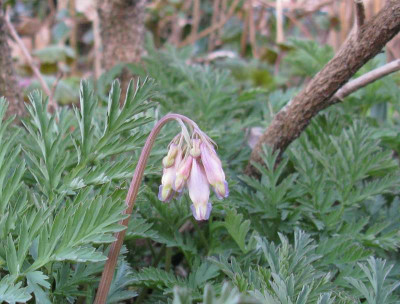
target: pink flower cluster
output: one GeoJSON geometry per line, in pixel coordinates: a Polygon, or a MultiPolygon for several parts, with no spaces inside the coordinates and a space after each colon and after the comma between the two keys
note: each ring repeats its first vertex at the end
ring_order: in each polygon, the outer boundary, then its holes
{"type": "Polygon", "coordinates": [[[218,199],[222,199],[227,197],[229,192],[221,162],[217,155],[213,146],[213,142],[204,133],[199,130],[195,130],[190,141],[185,142],[185,138],[182,134],[178,134],[172,141],[169,146],[168,154],[163,158],[163,174],[158,196],[160,200],[166,202],[170,200],[177,194],[181,193],[186,185],[193,204],[191,209],[196,220],[208,220],[213,205],[209,202],[210,190],[210,185],[212,186],[218,199]]]}

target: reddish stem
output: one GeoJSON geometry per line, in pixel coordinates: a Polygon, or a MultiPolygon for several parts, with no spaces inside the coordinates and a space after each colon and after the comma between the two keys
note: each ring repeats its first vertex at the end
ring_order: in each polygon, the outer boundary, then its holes
{"type": "MultiPolygon", "coordinates": [[[[127,207],[124,212],[124,214],[128,214],[128,217],[119,223],[127,227],[129,222],[130,216],[132,212],[141,182],[147,161],[156,138],[161,129],[168,121],[180,119],[192,126],[197,126],[192,120],[183,115],[171,113],[165,116],[156,123],[147,139],[142,151],[129,188],[125,202],[127,207]]],[[[114,235],[117,239],[111,246],[105,266],[104,270],[102,274],[96,297],[94,304],[105,304],[113,277],[117,262],[120,250],[121,249],[126,231],[126,229],[114,235]]]]}

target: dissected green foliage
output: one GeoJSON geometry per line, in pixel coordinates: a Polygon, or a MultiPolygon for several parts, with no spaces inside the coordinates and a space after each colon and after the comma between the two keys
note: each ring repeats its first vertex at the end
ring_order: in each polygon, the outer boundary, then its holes
{"type": "Polygon", "coordinates": [[[284,59],[286,64],[290,66],[290,71],[291,75],[302,76],[313,76],[321,70],[324,66],[333,56],[333,50],[329,45],[325,45],[321,46],[317,41],[311,41],[292,38],[289,42],[291,48],[291,52],[284,59]]]}
{"type": "MultiPolygon", "coordinates": [[[[384,123],[375,115],[367,116],[378,102],[373,102],[373,91],[362,91],[359,96],[367,96],[370,102],[359,111],[360,103],[339,105],[321,114],[278,161],[278,153],[264,147],[263,164],[255,164],[261,175],[260,180],[242,174],[250,153],[247,135],[250,127],[264,124],[295,95],[296,88],[260,89],[245,80],[236,78],[226,69],[229,64],[220,64],[224,69],[187,63],[191,60],[191,49],[158,51],[150,44],[144,67],[128,66],[132,70],[152,78],[129,86],[125,102],[120,103],[121,91],[119,83],[110,81],[113,71],[102,76],[104,88],[97,87],[94,94],[88,82],[81,82],[80,104],[72,109],[64,108],[51,115],[46,110],[47,102],[39,91],[31,92],[27,116],[22,126],[12,125],[12,118],[4,119],[7,101],[0,99],[0,302],[75,303],[92,303],[110,243],[114,241],[113,233],[125,228],[120,225],[128,181],[134,170],[138,155],[153,122],[165,113],[172,111],[187,115],[196,121],[217,143],[230,187],[230,197],[220,203],[212,193],[213,212],[209,222],[197,222],[193,219],[187,193],[167,204],[159,201],[156,196],[161,172],[160,162],[168,142],[178,129],[172,126],[165,128],[155,146],[126,237],[107,303],[119,303],[134,298],[136,303],[198,303],[221,304],[258,303],[272,304],[395,303],[400,301],[399,283],[400,209],[399,189],[400,179],[397,155],[400,145],[395,106],[389,102],[393,96],[394,78],[387,85],[389,92],[382,92],[391,114],[384,123]],[[103,91],[109,84],[111,89],[107,98],[103,91]]],[[[294,71],[302,71],[301,76],[311,76],[331,55],[327,50],[305,41],[294,42],[288,59],[294,71]],[[305,69],[305,59],[313,62],[305,69]]],[[[353,96],[347,99],[352,102],[359,97],[353,96]]]]}
{"type": "MultiPolygon", "coordinates": [[[[0,299],[11,303],[25,301],[34,297],[38,303],[72,303],[79,297],[85,296],[89,299],[94,292],[97,280],[94,280],[102,269],[102,263],[106,258],[102,245],[115,241],[113,234],[124,228],[118,223],[123,217],[125,190],[114,187],[132,175],[136,156],[127,154],[142,146],[147,132],[142,126],[153,120],[143,113],[152,107],[150,100],[153,95],[153,81],[146,81],[135,88],[131,82],[124,104],[120,109],[120,83],[115,82],[110,93],[107,111],[96,111],[97,103],[87,82],[81,83],[80,107],[73,110],[63,109],[52,116],[46,112],[47,103],[38,90],[30,95],[31,104],[27,106],[30,116],[23,121],[24,128],[9,125],[13,118],[0,122],[0,195],[1,199],[0,210],[0,299]]],[[[135,294],[126,290],[110,298],[114,303],[135,294]]],[[[128,275],[129,266],[123,262],[116,276],[121,280],[128,275]]],[[[0,119],[4,116],[7,106],[6,100],[2,99],[0,105],[0,119]]]]}

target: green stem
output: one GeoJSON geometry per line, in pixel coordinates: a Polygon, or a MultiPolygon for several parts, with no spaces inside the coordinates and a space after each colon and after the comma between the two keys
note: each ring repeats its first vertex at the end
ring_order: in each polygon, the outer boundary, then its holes
{"type": "Polygon", "coordinates": [[[172,249],[173,248],[168,247],[166,248],[165,263],[165,271],[169,272],[171,268],[172,249]]]}
{"type": "Polygon", "coordinates": [[[205,248],[207,253],[208,253],[208,242],[202,230],[201,230],[197,221],[192,219],[192,222],[199,235],[204,247],[205,248]]]}
{"type": "Polygon", "coordinates": [[[153,260],[154,258],[155,260],[156,254],[150,240],[148,239],[146,239],[146,242],[151,252],[153,260]]]}

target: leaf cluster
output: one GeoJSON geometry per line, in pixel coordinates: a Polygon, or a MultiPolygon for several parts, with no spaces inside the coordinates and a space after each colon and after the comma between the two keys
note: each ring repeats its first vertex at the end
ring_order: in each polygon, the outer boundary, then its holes
{"type": "MultiPolygon", "coordinates": [[[[30,103],[27,107],[29,115],[23,122],[23,126],[11,125],[13,118],[4,119],[7,103],[5,99],[0,99],[0,284],[0,302],[25,302],[31,299],[39,303],[73,303],[84,297],[89,301],[93,297],[97,282],[97,276],[101,271],[107,254],[105,245],[115,241],[113,234],[125,228],[119,223],[123,218],[125,190],[118,188],[132,175],[137,156],[136,149],[142,146],[148,130],[144,127],[151,121],[151,101],[155,83],[149,79],[137,84],[130,83],[124,103],[120,106],[121,89],[118,82],[114,82],[110,92],[107,110],[100,108],[88,82],[81,83],[79,108],[70,109],[64,108],[51,115],[46,111],[47,102],[39,91],[34,91],[30,96],[30,103]]],[[[116,302],[134,295],[119,284],[111,295],[110,302],[116,302]]],[[[116,281],[124,280],[131,268],[123,261],[116,275],[116,281]]]]}

